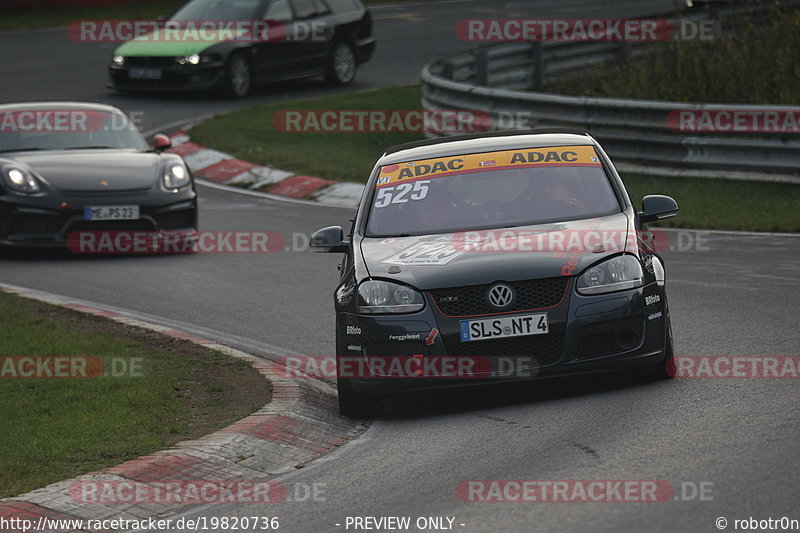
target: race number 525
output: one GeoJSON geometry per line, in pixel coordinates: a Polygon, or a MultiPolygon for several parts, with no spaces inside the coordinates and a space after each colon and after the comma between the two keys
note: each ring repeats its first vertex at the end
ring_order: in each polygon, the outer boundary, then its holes
{"type": "Polygon", "coordinates": [[[425,198],[428,193],[430,180],[423,180],[412,183],[402,183],[397,186],[379,189],[376,194],[375,208],[382,208],[392,204],[401,204],[410,201],[421,200],[425,198]]]}

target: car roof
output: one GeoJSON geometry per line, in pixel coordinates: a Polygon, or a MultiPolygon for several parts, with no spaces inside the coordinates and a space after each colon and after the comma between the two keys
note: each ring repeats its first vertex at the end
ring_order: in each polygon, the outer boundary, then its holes
{"type": "Polygon", "coordinates": [[[542,147],[585,145],[591,146],[595,144],[594,139],[586,133],[575,130],[549,129],[542,130],[503,131],[424,140],[400,145],[387,149],[379,160],[380,165],[396,163],[400,162],[474,153],[542,147]]]}
{"type": "Polygon", "coordinates": [[[86,102],[60,101],[44,101],[42,102],[22,102],[7,104],[0,104],[0,111],[7,112],[14,111],[51,110],[65,110],[88,111],[93,111],[111,113],[123,113],[118,108],[109,105],[86,102]]]}

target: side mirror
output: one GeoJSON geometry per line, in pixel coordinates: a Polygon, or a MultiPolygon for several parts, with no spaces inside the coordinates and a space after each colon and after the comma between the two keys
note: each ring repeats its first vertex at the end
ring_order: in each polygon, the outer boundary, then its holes
{"type": "Polygon", "coordinates": [[[159,133],[154,136],[154,147],[157,152],[161,152],[171,147],[172,145],[170,137],[163,133],[159,133]]]}
{"type": "Polygon", "coordinates": [[[665,219],[677,215],[679,211],[678,203],[671,197],[662,195],[647,195],[642,200],[642,211],[638,214],[642,222],[646,222],[665,219]]]}
{"type": "Polygon", "coordinates": [[[331,226],[319,230],[313,234],[310,240],[310,247],[314,252],[327,253],[346,253],[350,251],[349,242],[344,241],[344,234],[341,226],[331,226]]]}

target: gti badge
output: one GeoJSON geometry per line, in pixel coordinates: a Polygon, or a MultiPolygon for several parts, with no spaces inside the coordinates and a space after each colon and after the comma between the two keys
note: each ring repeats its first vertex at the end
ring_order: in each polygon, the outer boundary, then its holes
{"type": "Polygon", "coordinates": [[[504,284],[497,284],[490,288],[488,295],[489,304],[498,309],[503,309],[508,307],[514,302],[514,293],[512,288],[504,284]]]}

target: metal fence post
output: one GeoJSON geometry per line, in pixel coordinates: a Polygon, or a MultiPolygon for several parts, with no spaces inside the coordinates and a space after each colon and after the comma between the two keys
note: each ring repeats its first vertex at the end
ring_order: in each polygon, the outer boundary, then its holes
{"type": "Polygon", "coordinates": [[[532,43],[532,51],[534,59],[533,86],[534,90],[539,91],[543,90],[546,66],[543,47],[543,43],[539,41],[532,43]]]}
{"type": "Polygon", "coordinates": [[[475,83],[480,86],[488,86],[488,54],[486,49],[479,49],[475,51],[475,83]]]}

